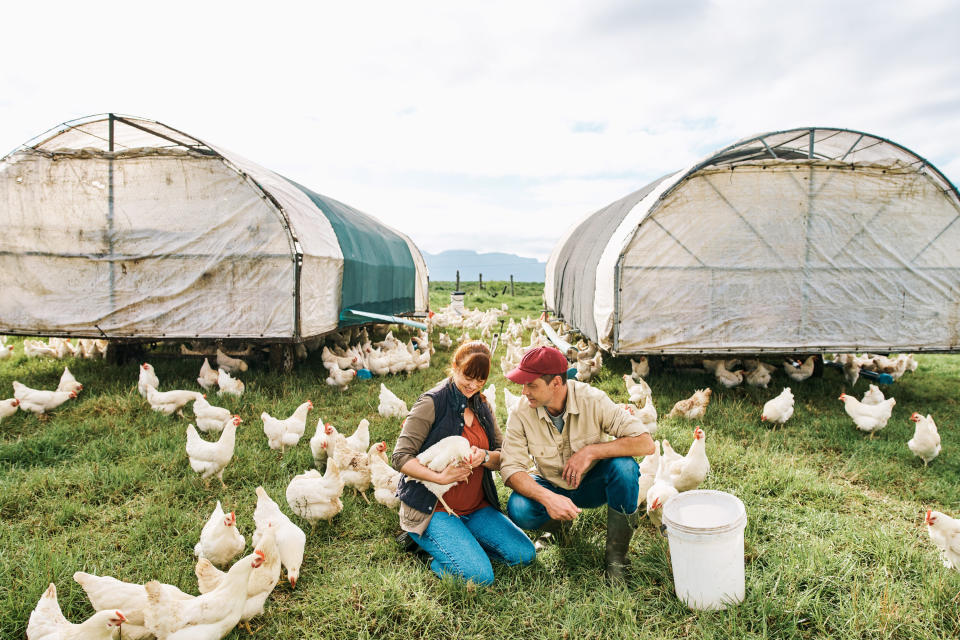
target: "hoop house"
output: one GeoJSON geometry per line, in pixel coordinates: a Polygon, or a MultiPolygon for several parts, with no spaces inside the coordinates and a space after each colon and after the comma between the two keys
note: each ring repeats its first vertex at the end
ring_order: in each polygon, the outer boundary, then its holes
{"type": "Polygon", "coordinates": [[[889,140],[856,131],[827,128],[806,128],[762,134],[739,141],[684,170],[662,178],[592,214],[572,228],[554,250],[546,266],[545,300],[551,309],[588,336],[616,354],[736,353],[838,351],[917,352],[956,351],[960,346],[960,204],[955,186],[928,161],[889,140]]]}
{"type": "Polygon", "coordinates": [[[237,155],[158,122],[108,113],[66,123],[23,145],[0,161],[0,289],[0,332],[29,335],[59,335],[129,339],[238,338],[291,343],[364,321],[346,310],[393,315],[423,312],[427,309],[427,271],[419,250],[407,236],[336,200],[323,196],[237,155]]]}

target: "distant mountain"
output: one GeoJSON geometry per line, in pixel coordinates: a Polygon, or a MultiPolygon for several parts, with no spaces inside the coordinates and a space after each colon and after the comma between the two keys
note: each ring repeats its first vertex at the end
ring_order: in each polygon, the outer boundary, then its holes
{"type": "Polygon", "coordinates": [[[454,281],[459,268],[461,281],[477,281],[480,273],[485,281],[509,280],[511,274],[516,282],[545,282],[545,262],[506,253],[479,253],[469,250],[450,250],[435,254],[423,253],[432,281],[454,281]]]}

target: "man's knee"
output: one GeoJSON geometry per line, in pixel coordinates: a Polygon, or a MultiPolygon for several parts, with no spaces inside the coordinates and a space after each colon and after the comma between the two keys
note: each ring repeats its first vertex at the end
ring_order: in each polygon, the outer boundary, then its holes
{"type": "Polygon", "coordinates": [[[609,459],[608,465],[608,477],[610,481],[628,483],[637,483],[639,478],[639,465],[633,457],[618,457],[609,459]]]}
{"type": "Polygon", "coordinates": [[[516,525],[522,529],[529,530],[538,529],[548,518],[546,511],[541,504],[514,491],[508,500],[507,507],[507,512],[508,516],[516,525]]]}

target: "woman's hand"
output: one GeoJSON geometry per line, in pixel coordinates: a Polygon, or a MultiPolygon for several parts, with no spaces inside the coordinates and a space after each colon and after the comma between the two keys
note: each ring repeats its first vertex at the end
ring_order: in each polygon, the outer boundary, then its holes
{"type": "Polygon", "coordinates": [[[433,481],[437,484],[448,484],[461,482],[466,480],[472,472],[472,467],[463,462],[450,465],[440,472],[436,480],[433,481]]]}
{"type": "Polygon", "coordinates": [[[486,450],[471,445],[470,454],[466,461],[470,466],[472,468],[482,465],[487,453],[486,450]]]}

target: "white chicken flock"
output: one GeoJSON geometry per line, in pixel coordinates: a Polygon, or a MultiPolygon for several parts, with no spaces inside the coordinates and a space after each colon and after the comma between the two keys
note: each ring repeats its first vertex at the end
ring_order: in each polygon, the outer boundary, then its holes
{"type": "MultiPolygon", "coordinates": [[[[236,526],[236,514],[225,514],[218,500],[195,547],[199,597],[155,581],[139,586],[78,571],[75,575],[98,613],[83,624],[95,637],[123,624],[124,634],[141,632],[163,638],[218,638],[261,613],[284,568],[291,588],[296,586],[304,559],[306,535],[260,487],[256,489],[254,552],[229,565],[247,546],[236,526]]],[[[294,514],[315,526],[321,520],[330,521],[343,510],[342,493],[349,486],[364,498],[372,485],[376,501],[394,510],[400,504],[396,494],[401,474],[389,465],[386,442],[370,444],[369,422],[363,419],[349,438],[319,419],[309,445],[317,468],[327,462],[323,475],[315,467],[293,477],[286,488],[286,501],[294,514]]],[[[152,364],[141,364],[137,388],[152,409],[166,415],[180,414],[192,402],[196,425],[187,426],[186,452],[190,467],[206,481],[215,476],[223,483],[223,471],[233,457],[240,418],[226,408],[211,406],[204,394],[188,390],[159,391],[160,381],[152,364]],[[221,435],[216,442],[205,441],[196,429],[221,435]]],[[[370,342],[365,329],[349,338],[323,346],[322,355],[328,384],[346,390],[362,367],[376,375],[409,372],[429,366],[433,348],[424,333],[405,344],[389,333],[380,342],[370,342]]],[[[704,429],[696,426],[688,453],[681,457],[666,440],[657,441],[654,453],[640,461],[640,500],[653,524],[660,527],[664,505],[676,494],[698,488],[710,472],[704,429]]],[[[56,391],[34,390],[15,380],[14,397],[0,402],[0,421],[21,410],[41,415],[76,397],[84,388],[65,366],[56,391]]],[[[889,422],[895,402],[872,384],[861,401],[845,393],[839,397],[856,428],[875,436],[889,422]]],[[[643,378],[651,374],[648,360],[631,361],[631,373],[623,376],[628,403],[621,405],[654,433],[658,417],[651,388],[643,378]]],[[[197,382],[203,389],[237,397],[243,395],[244,383],[230,374],[248,371],[248,364],[217,349],[215,370],[205,356],[197,382]]],[[[743,382],[766,389],[777,368],[757,360],[703,362],[722,387],[734,387],[743,382]]],[[[281,450],[299,445],[312,403],[307,400],[287,419],[277,419],[265,411],[260,415],[269,448],[281,450]]],[[[52,583],[29,619],[28,639],[61,637],[79,627],[64,620],[56,603],[56,588],[52,583]]],[[[925,518],[929,533],[947,568],[960,568],[960,522],[932,509],[925,518]]],[[[438,472],[469,457],[470,446],[464,437],[449,437],[416,456],[424,465],[438,472]]],[[[911,414],[916,430],[907,448],[927,465],[941,453],[941,440],[931,415],[911,414]]],[[[24,341],[26,355],[62,358],[99,352],[97,342],[24,341]]],[[[502,335],[507,352],[503,369],[515,367],[526,350],[545,341],[535,328],[527,348],[519,341],[524,324],[511,322],[502,335]]],[[[787,387],[763,405],[760,420],[782,426],[794,415],[794,395],[787,387]]],[[[499,313],[468,314],[460,316],[436,315],[433,326],[456,326],[489,334],[499,313]]],[[[858,360],[851,355],[841,358],[847,368],[890,370],[898,376],[917,367],[912,358],[858,360]]],[[[675,404],[668,417],[703,419],[713,390],[706,388],[675,404]]],[[[590,380],[602,371],[602,357],[594,344],[581,343],[576,350],[577,378],[590,380]]],[[[402,418],[408,414],[407,404],[381,383],[378,410],[380,416],[402,418]]],[[[803,381],[813,375],[814,357],[783,363],[783,371],[792,381],[803,381]]],[[[452,486],[423,482],[449,512],[442,495],[452,486]]],[[[523,398],[503,390],[508,418],[523,398]]],[[[484,393],[496,412],[496,389],[492,384],[484,393]]],[[[450,337],[441,333],[440,345],[451,347],[450,337]]],[[[13,352],[4,343],[1,358],[13,352]]]]}

